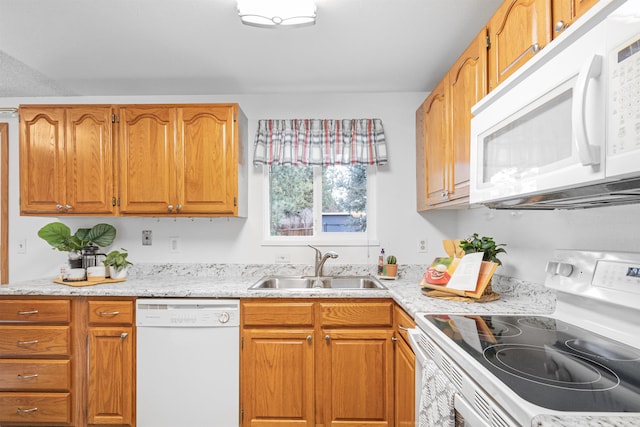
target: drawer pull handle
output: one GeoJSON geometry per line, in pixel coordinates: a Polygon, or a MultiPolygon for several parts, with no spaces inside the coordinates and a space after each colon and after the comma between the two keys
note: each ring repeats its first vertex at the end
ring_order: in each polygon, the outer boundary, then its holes
{"type": "Polygon", "coordinates": [[[16,412],[21,414],[28,413],[33,413],[38,411],[38,408],[36,407],[27,409],[17,408],[16,412]]]}
{"type": "Polygon", "coordinates": [[[39,311],[37,310],[33,310],[29,311],[18,311],[17,314],[20,315],[28,315],[39,314],[39,311]]]}
{"type": "Polygon", "coordinates": [[[25,375],[19,374],[18,373],[17,378],[22,380],[25,379],[29,379],[38,378],[38,374],[31,374],[25,375]]]}
{"type": "Polygon", "coordinates": [[[104,311],[99,313],[100,316],[115,316],[120,314],[120,312],[118,311],[104,311]]]}
{"type": "Polygon", "coordinates": [[[18,340],[17,345],[21,346],[24,345],[31,345],[36,344],[40,341],[36,340],[31,340],[33,341],[19,341],[18,340]]]}

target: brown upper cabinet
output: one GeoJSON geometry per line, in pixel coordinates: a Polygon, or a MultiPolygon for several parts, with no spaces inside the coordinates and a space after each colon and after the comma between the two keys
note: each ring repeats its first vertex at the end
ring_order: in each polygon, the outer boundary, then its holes
{"type": "Polygon", "coordinates": [[[482,30],[467,48],[421,106],[416,113],[417,133],[416,147],[417,159],[417,203],[418,211],[424,211],[435,207],[454,206],[467,203],[469,194],[470,134],[471,107],[487,93],[486,61],[487,55],[486,30],[482,30]]]}
{"type": "Polygon", "coordinates": [[[70,106],[22,106],[20,110],[21,134],[21,213],[27,215],[67,215],[72,214],[93,215],[246,216],[247,146],[242,142],[246,132],[247,120],[237,104],[174,104],[170,105],[70,106]]]}
{"type": "Polygon", "coordinates": [[[550,42],[553,36],[557,36],[595,4],[598,0],[505,0],[487,24],[432,91],[416,112],[416,175],[417,207],[418,211],[467,205],[470,185],[470,144],[471,108],[489,92],[494,89],[550,42]]]}
{"type": "Polygon", "coordinates": [[[553,0],[553,36],[554,38],[561,34],[568,26],[572,25],[575,20],[581,16],[594,5],[599,1],[597,0],[553,0]]]}
{"type": "Polygon", "coordinates": [[[112,110],[111,106],[89,105],[63,106],[39,106],[20,106],[20,188],[21,214],[26,215],[111,215],[115,213],[114,200],[113,146],[112,127],[112,110]]]}
{"type": "Polygon", "coordinates": [[[241,159],[239,151],[238,122],[239,109],[236,104],[222,105],[160,106],[128,106],[119,108],[120,152],[119,162],[121,190],[120,209],[122,214],[179,215],[238,215],[238,189],[239,161],[246,163],[246,159],[241,159]]]}
{"type": "Polygon", "coordinates": [[[490,90],[494,89],[524,64],[551,41],[551,0],[506,0],[498,9],[488,23],[490,49],[489,50],[489,82],[490,90]]]}

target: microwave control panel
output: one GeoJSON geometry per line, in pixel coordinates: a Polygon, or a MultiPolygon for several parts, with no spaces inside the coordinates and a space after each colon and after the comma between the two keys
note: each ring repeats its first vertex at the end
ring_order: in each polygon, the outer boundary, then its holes
{"type": "Polygon", "coordinates": [[[640,150],[640,36],[637,36],[610,52],[609,59],[609,94],[610,98],[608,151],[608,155],[617,155],[633,151],[640,150]]]}

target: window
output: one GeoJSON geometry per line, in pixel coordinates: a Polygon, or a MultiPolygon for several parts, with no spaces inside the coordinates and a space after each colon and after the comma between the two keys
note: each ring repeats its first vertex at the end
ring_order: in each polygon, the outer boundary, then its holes
{"type": "Polygon", "coordinates": [[[265,187],[265,238],[269,244],[276,242],[287,244],[312,242],[345,245],[378,245],[373,240],[375,236],[375,166],[387,164],[386,141],[381,119],[296,119],[274,120],[259,120],[254,145],[254,165],[263,167],[265,187]]]}
{"type": "Polygon", "coordinates": [[[268,215],[267,240],[291,242],[298,240],[320,242],[325,239],[342,243],[364,243],[374,235],[375,223],[373,196],[373,188],[375,184],[375,167],[353,163],[352,165],[316,166],[279,166],[273,165],[265,169],[268,176],[266,180],[268,188],[267,209],[268,215]]]}

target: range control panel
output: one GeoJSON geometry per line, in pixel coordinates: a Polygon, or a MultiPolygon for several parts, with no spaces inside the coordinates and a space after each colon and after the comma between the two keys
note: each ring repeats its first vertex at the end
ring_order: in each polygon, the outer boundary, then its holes
{"type": "Polygon", "coordinates": [[[596,265],[591,285],[599,287],[618,290],[640,294],[640,263],[620,261],[599,260],[596,265]]]}

